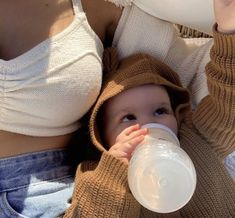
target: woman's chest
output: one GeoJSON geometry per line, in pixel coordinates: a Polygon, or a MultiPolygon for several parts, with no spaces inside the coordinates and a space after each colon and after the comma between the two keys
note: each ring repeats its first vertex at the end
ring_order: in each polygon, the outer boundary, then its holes
{"type": "Polygon", "coordinates": [[[0,59],[5,60],[10,60],[15,58],[21,55],[34,47],[45,40],[52,37],[57,34],[63,31],[67,27],[71,24],[74,18],[73,9],[70,0],[59,0],[51,1],[47,0],[37,1],[21,0],[16,2],[6,1],[1,1],[0,6],[0,59]]]}
{"type": "Polygon", "coordinates": [[[44,41],[20,56],[8,61],[0,60],[0,107],[4,114],[0,117],[4,122],[10,119],[18,119],[22,113],[30,117],[34,117],[40,120],[44,120],[46,125],[61,125],[61,123],[71,123],[83,116],[94,102],[99,93],[102,79],[102,59],[103,47],[95,33],[88,28],[85,16],[80,16],[66,29],[52,38],[44,41]]]}

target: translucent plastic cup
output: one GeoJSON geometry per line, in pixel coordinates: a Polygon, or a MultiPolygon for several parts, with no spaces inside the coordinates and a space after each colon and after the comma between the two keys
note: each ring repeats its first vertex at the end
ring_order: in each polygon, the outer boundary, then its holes
{"type": "Polygon", "coordinates": [[[170,129],[163,125],[151,123],[143,126],[142,128],[149,128],[149,133],[142,143],[138,145],[133,154],[128,167],[128,181],[130,189],[133,195],[140,204],[149,210],[160,213],[168,213],[176,211],[186,205],[191,198],[195,190],[196,184],[196,172],[193,164],[190,158],[184,150],[180,148],[179,142],[175,134],[170,129]]]}

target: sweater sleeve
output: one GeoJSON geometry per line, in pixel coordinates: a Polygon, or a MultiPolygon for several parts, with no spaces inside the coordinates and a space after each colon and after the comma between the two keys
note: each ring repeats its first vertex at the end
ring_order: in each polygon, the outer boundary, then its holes
{"type": "Polygon", "coordinates": [[[208,87],[210,94],[202,100],[193,116],[193,123],[199,131],[208,141],[222,158],[235,150],[235,80],[235,34],[224,34],[217,32],[214,27],[214,44],[210,52],[211,60],[206,67],[206,71],[208,87]]]}
{"type": "Polygon", "coordinates": [[[127,165],[123,162],[104,152],[98,165],[94,170],[90,170],[95,166],[90,162],[83,163],[79,165],[76,175],[75,186],[72,202],[64,217],[84,217],[89,218],[100,217],[105,218],[118,217],[122,218],[135,217],[139,217],[140,209],[140,205],[136,202],[129,189],[127,181],[127,165]]]}
{"type": "Polygon", "coordinates": [[[193,39],[188,43],[183,39],[179,37],[176,29],[172,24],[152,16],[140,9],[135,4],[124,8],[123,13],[115,33],[113,42],[113,46],[117,47],[120,57],[123,58],[135,53],[141,52],[146,53],[166,63],[179,74],[182,83],[184,87],[190,88],[194,105],[197,105],[201,99],[208,94],[204,69],[209,60],[209,51],[211,47],[211,40],[193,39]]]}

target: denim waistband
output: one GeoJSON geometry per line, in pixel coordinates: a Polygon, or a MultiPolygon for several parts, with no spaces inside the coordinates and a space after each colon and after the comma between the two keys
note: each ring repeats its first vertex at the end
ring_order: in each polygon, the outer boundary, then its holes
{"type": "Polygon", "coordinates": [[[4,158],[0,159],[0,192],[18,189],[19,188],[26,187],[28,184],[39,183],[46,181],[50,181],[55,180],[59,178],[63,178],[67,177],[72,176],[72,167],[68,163],[68,155],[67,150],[62,149],[60,150],[54,150],[25,154],[14,157],[4,158]]]}

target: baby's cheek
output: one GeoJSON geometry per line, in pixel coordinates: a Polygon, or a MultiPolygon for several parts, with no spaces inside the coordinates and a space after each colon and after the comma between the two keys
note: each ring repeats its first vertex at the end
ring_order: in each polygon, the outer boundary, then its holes
{"type": "Polygon", "coordinates": [[[178,126],[177,121],[175,117],[173,117],[169,125],[170,125],[170,128],[177,136],[178,132],[178,126]]]}
{"type": "Polygon", "coordinates": [[[162,124],[168,127],[169,128],[177,135],[178,131],[178,127],[176,118],[172,116],[169,117],[162,122],[161,124],[162,124]]]}

